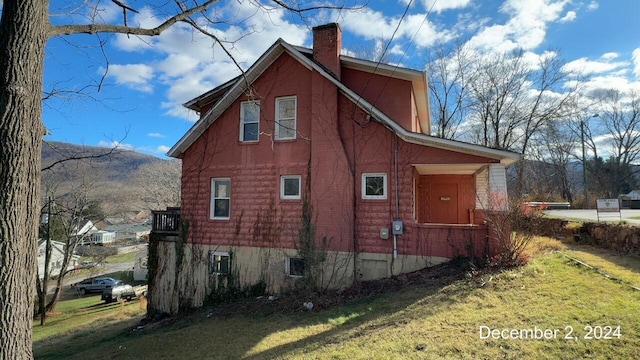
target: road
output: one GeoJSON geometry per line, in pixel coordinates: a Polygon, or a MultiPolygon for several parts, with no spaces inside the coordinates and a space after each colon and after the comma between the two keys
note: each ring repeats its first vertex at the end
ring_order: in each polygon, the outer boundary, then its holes
{"type": "MultiPolygon", "coordinates": [[[[120,263],[106,263],[102,265],[92,268],[93,271],[89,274],[85,274],[81,275],[72,273],[66,275],[63,281],[63,288],[67,288],[80,281],[88,277],[95,277],[116,272],[125,271],[133,271],[134,262],[124,262],[120,263]]],[[[48,293],[51,294],[55,291],[55,280],[49,280],[48,293]]]]}
{"type": "MultiPolygon", "coordinates": [[[[594,221],[598,221],[598,212],[594,209],[589,209],[585,210],[581,209],[570,209],[568,210],[545,210],[544,213],[550,216],[568,219],[578,219],[594,221]]],[[[622,209],[619,214],[617,213],[600,213],[600,221],[618,221],[622,220],[630,224],[639,225],[640,227],[640,210],[630,209],[622,209]]]]}

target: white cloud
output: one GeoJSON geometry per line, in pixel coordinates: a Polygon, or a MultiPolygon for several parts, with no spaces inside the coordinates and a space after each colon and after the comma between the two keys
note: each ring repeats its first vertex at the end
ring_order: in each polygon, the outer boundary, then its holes
{"type": "MultiPolygon", "coordinates": [[[[158,37],[144,38],[118,36],[113,44],[119,49],[128,52],[144,52],[146,58],[154,58],[159,60],[148,63],[148,71],[142,73],[133,79],[124,76],[118,77],[119,83],[125,83],[139,90],[151,90],[151,84],[143,82],[151,79],[152,74],[167,87],[166,98],[161,107],[167,110],[165,114],[182,118],[192,121],[197,120],[192,111],[185,110],[181,104],[240,74],[240,70],[218,43],[214,45],[212,39],[196,31],[190,25],[179,23],[167,29],[158,37]]],[[[247,68],[280,37],[286,41],[295,45],[304,45],[310,34],[308,29],[292,24],[285,19],[286,13],[281,10],[275,10],[264,13],[251,2],[225,2],[224,5],[216,6],[209,15],[239,19],[244,19],[241,25],[226,24],[206,29],[221,40],[234,59],[243,69],[247,68]]],[[[132,21],[147,27],[155,26],[162,20],[146,9],[132,21]]]]}
{"type": "Polygon", "coordinates": [[[587,9],[591,11],[595,10],[599,8],[599,6],[598,2],[594,1],[592,1],[587,7],[587,9]]]}
{"type": "Polygon", "coordinates": [[[426,14],[414,14],[406,16],[398,28],[399,17],[387,17],[384,13],[370,9],[363,9],[365,10],[342,13],[338,14],[342,29],[348,31],[352,34],[362,37],[367,40],[381,40],[388,41],[397,29],[394,39],[397,40],[404,39],[413,41],[413,45],[423,48],[441,42],[451,40],[454,36],[452,32],[448,30],[439,31],[434,24],[426,19],[426,14]],[[371,24],[377,24],[372,27],[371,24]]]}
{"type": "Polygon", "coordinates": [[[162,154],[166,154],[171,148],[171,147],[163,145],[161,145],[156,148],[156,152],[162,154]]]}
{"type": "Polygon", "coordinates": [[[563,23],[568,22],[570,22],[574,21],[577,17],[577,15],[575,11],[568,11],[565,16],[560,19],[559,22],[563,23]]]}
{"type": "Polygon", "coordinates": [[[619,54],[615,52],[607,52],[609,53],[604,53],[601,57],[606,60],[611,60],[616,58],[619,57],[619,54]]]}
{"type": "Polygon", "coordinates": [[[148,133],[147,135],[148,137],[157,138],[163,138],[166,136],[162,134],[157,132],[151,132],[153,133],[148,133]]]}
{"type": "Polygon", "coordinates": [[[636,48],[632,53],[633,68],[633,72],[636,77],[636,78],[640,79],[640,48],[636,48]]]}
{"type": "Polygon", "coordinates": [[[560,21],[560,15],[568,4],[570,0],[530,0],[526,1],[514,0],[506,0],[499,10],[511,17],[503,24],[496,24],[484,27],[469,41],[470,46],[481,51],[504,52],[520,48],[526,50],[533,50],[542,44],[547,34],[547,24],[556,21],[560,21]]]}
{"type": "Polygon", "coordinates": [[[114,148],[121,150],[135,150],[135,146],[134,145],[122,143],[118,141],[100,141],[98,144],[99,147],[114,148]]]}
{"type": "Polygon", "coordinates": [[[598,61],[590,60],[585,57],[574,60],[565,64],[562,69],[563,71],[573,73],[580,73],[585,75],[590,74],[598,74],[613,71],[629,65],[625,62],[610,62],[606,60],[607,58],[603,56],[603,61],[598,61]]]}
{"type": "Polygon", "coordinates": [[[438,13],[448,10],[457,9],[461,9],[467,7],[471,5],[471,0],[422,0],[422,4],[423,3],[426,10],[438,13]]]}
{"type": "MultiPolygon", "coordinates": [[[[153,78],[154,74],[153,68],[151,66],[144,64],[128,64],[124,65],[114,64],[109,66],[107,76],[107,78],[114,78],[117,84],[124,85],[132,89],[147,93],[152,92],[153,88],[150,82],[153,78]]],[[[105,69],[100,67],[99,72],[104,73],[105,69]]]]}

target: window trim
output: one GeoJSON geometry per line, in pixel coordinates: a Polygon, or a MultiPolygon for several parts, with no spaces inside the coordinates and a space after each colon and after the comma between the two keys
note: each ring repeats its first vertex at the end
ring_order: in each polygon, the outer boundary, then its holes
{"type": "Polygon", "coordinates": [[[281,175],[280,180],[280,195],[281,199],[286,200],[297,200],[301,199],[301,175],[281,175]],[[287,180],[288,179],[297,179],[298,181],[298,194],[296,195],[285,195],[285,180],[287,180]]]}
{"type": "Polygon", "coordinates": [[[362,199],[373,200],[386,200],[387,198],[388,189],[387,174],[381,172],[379,173],[362,173],[361,182],[362,199]],[[367,195],[366,190],[366,179],[369,177],[383,177],[383,189],[384,195],[367,195]]]}
{"type": "MultiPolygon", "coordinates": [[[[274,124],[275,122],[274,131],[274,140],[293,140],[297,138],[297,96],[291,96],[279,97],[275,99],[275,115],[274,120],[275,118],[274,124]],[[280,108],[280,102],[283,102],[287,100],[294,100],[294,115],[293,120],[294,124],[293,131],[293,136],[289,137],[282,137],[280,134],[280,127],[281,129],[280,121],[283,120],[279,118],[280,108]]],[[[288,117],[286,120],[290,120],[288,117]]]]}
{"type": "Polygon", "coordinates": [[[285,261],[285,274],[290,277],[295,278],[302,278],[306,276],[307,270],[307,266],[306,261],[304,258],[297,256],[286,256],[285,261]],[[291,260],[294,259],[301,260],[305,262],[305,270],[303,275],[291,274],[291,260]]]}
{"type": "Polygon", "coordinates": [[[231,204],[231,178],[211,178],[211,188],[210,211],[210,220],[230,220],[231,204]],[[227,199],[229,202],[228,213],[227,217],[215,216],[215,199],[227,199]],[[229,181],[229,187],[228,191],[229,193],[227,197],[216,197],[215,189],[216,191],[215,183],[218,181],[229,181]]]}
{"type": "Polygon", "coordinates": [[[231,271],[231,257],[229,253],[230,252],[216,251],[209,251],[209,275],[229,275],[231,271]],[[227,271],[226,273],[222,272],[214,271],[214,263],[213,261],[215,256],[226,257],[228,258],[227,263],[227,271]]]}
{"type": "Polygon", "coordinates": [[[244,101],[240,103],[240,122],[239,141],[245,143],[253,143],[259,141],[260,129],[260,101],[254,100],[250,100],[248,101],[244,101]],[[257,121],[248,123],[244,121],[245,113],[245,105],[249,104],[256,104],[258,110],[257,117],[257,121]],[[246,124],[257,124],[257,138],[254,140],[244,140],[244,128],[246,124]]]}

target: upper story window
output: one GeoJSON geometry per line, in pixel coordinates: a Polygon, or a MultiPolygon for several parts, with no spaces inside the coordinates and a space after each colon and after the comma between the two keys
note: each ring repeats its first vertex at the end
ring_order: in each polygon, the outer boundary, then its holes
{"type": "Polygon", "coordinates": [[[229,178],[214,178],[212,181],[210,212],[210,219],[223,219],[225,220],[230,218],[230,188],[231,182],[229,178]]]}
{"type": "Polygon", "coordinates": [[[301,175],[282,175],[281,178],[281,199],[301,199],[301,175]]]}
{"type": "Polygon", "coordinates": [[[387,199],[387,177],[386,173],[362,173],[362,199],[387,199]]]}
{"type": "Polygon", "coordinates": [[[240,141],[245,142],[253,142],[258,141],[259,131],[260,105],[258,101],[248,101],[241,103],[240,120],[240,141]]]}
{"type": "Polygon", "coordinates": [[[276,109],[275,139],[279,140],[292,139],[296,139],[296,125],[297,103],[295,95],[290,97],[276,98],[276,109]]]}

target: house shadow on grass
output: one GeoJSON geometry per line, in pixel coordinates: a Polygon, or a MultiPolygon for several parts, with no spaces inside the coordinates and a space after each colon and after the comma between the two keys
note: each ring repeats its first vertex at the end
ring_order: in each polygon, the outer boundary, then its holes
{"type": "MultiPolygon", "coordinates": [[[[303,348],[316,349],[373,333],[383,328],[401,326],[412,318],[425,318],[433,315],[457,301],[464,299],[474,288],[458,282],[465,278],[469,271],[469,265],[458,261],[415,272],[377,281],[363,282],[346,290],[318,295],[284,295],[274,300],[254,299],[210,308],[206,312],[198,311],[168,328],[160,328],[149,332],[137,339],[146,342],[156,342],[162,338],[167,349],[173,347],[166,341],[182,346],[186,343],[197,343],[197,352],[186,353],[184,358],[270,359],[289,356],[303,348]],[[195,333],[206,333],[209,341],[192,338],[195,333]],[[303,308],[303,303],[311,301],[315,305],[310,311],[303,308]]],[[[178,354],[164,352],[165,359],[178,354]]]]}
{"type": "MultiPolygon", "coordinates": [[[[412,319],[420,321],[447,310],[452,304],[465,299],[475,289],[475,284],[460,280],[467,278],[470,268],[468,263],[456,261],[415,272],[377,281],[364,282],[345,290],[316,295],[288,294],[272,300],[253,298],[231,304],[214,305],[195,310],[176,319],[167,319],[160,323],[153,323],[103,335],[93,334],[93,345],[87,339],[76,346],[73,339],[66,340],[63,348],[50,349],[40,353],[38,358],[54,358],[63,353],[67,359],[110,359],[114,358],[131,359],[237,359],[241,358],[258,359],[287,358],[306,350],[321,349],[326,346],[335,349],[335,344],[369,335],[385,328],[401,327],[412,319]],[[314,305],[312,310],[305,309],[302,303],[311,301],[314,305]]],[[[108,309],[96,305],[96,310],[108,309]]]]}
{"type": "MultiPolygon", "coordinates": [[[[368,336],[385,328],[402,327],[414,319],[429,318],[455,302],[464,299],[473,291],[473,287],[455,284],[466,277],[465,266],[456,263],[443,265],[438,267],[375,282],[363,284],[365,294],[370,291],[370,295],[353,302],[349,302],[303,318],[299,327],[323,325],[328,329],[292,341],[288,341],[264,350],[250,348],[238,357],[249,359],[269,359],[286,356],[305,348],[312,351],[322,349],[328,346],[368,336]],[[375,290],[369,290],[372,286],[375,290]]],[[[420,347],[420,339],[416,339],[416,347],[420,347]]]]}

